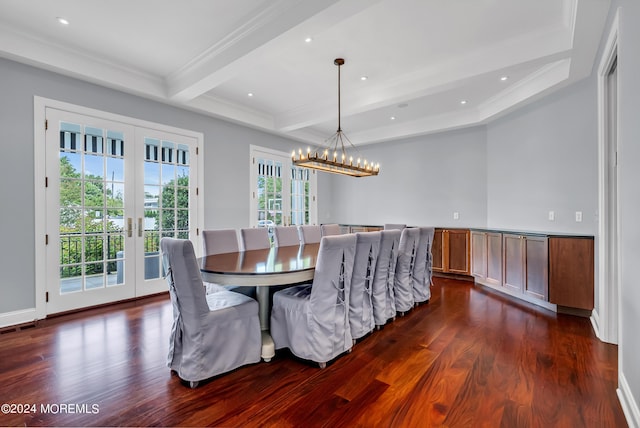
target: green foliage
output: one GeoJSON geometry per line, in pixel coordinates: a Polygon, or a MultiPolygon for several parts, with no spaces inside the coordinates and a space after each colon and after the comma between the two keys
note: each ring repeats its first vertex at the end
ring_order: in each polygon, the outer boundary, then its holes
{"type": "MultiPolygon", "coordinates": [[[[105,258],[114,259],[118,251],[124,251],[123,231],[121,227],[110,220],[109,216],[122,215],[124,202],[121,194],[113,195],[111,189],[106,189],[102,178],[87,173],[83,178],[81,172],[75,170],[67,156],[60,156],[60,235],[61,239],[60,248],[60,264],[78,264],[89,261],[102,262],[105,258]],[[103,239],[102,233],[108,232],[108,236],[103,239]],[[82,233],[88,235],[83,238],[82,233]]],[[[69,266],[61,269],[61,278],[81,275],[82,266],[69,266]]],[[[101,273],[103,268],[102,263],[86,265],[86,274],[101,273]]],[[[108,270],[115,269],[115,262],[110,262],[106,264],[108,270]]]]}

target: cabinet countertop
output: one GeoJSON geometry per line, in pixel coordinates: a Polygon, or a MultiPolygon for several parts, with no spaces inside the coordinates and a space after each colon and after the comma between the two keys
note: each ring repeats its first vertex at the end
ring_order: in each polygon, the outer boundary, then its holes
{"type": "Polygon", "coordinates": [[[473,231],[485,232],[502,233],[519,235],[536,236],[551,238],[554,237],[577,238],[586,239],[592,239],[595,237],[592,235],[578,234],[571,233],[551,232],[538,231],[516,230],[510,229],[488,228],[477,228],[471,227],[470,230],[473,231]]]}

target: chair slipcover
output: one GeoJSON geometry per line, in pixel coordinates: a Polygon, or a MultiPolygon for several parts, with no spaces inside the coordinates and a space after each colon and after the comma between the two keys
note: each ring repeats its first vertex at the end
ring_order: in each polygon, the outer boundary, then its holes
{"type": "Polygon", "coordinates": [[[300,245],[300,240],[297,226],[276,226],[274,230],[275,244],[276,247],[284,246],[300,245]]]}
{"type": "Polygon", "coordinates": [[[372,298],[375,325],[380,326],[396,316],[396,311],[394,287],[394,282],[399,242],[401,234],[401,230],[385,230],[381,231],[381,238],[378,259],[374,276],[372,298]]]}
{"type": "Polygon", "coordinates": [[[267,227],[261,227],[259,228],[246,228],[240,229],[240,234],[243,247],[245,251],[261,249],[270,248],[271,244],[267,227]]]}
{"type": "Polygon", "coordinates": [[[352,341],[349,324],[349,297],[356,243],[356,236],[352,234],[323,237],[320,244],[316,265],[313,283],[290,287],[275,293],[271,315],[271,332],[276,349],[289,348],[293,354],[301,358],[318,362],[322,366],[342,353],[351,349],[352,341]]]}
{"type": "MultiPolygon", "coordinates": [[[[202,230],[203,256],[236,252],[240,251],[236,229],[214,229],[210,230],[202,230]]],[[[256,292],[255,287],[231,285],[223,286],[209,282],[204,282],[205,289],[207,294],[218,291],[222,287],[228,290],[243,294],[253,298],[256,296],[256,292]]]]}
{"type": "Polygon", "coordinates": [[[432,227],[419,227],[420,232],[413,271],[413,293],[415,303],[420,303],[428,301],[430,297],[431,276],[430,272],[431,250],[435,229],[432,227]]]}
{"type": "Polygon", "coordinates": [[[235,229],[217,229],[213,230],[202,230],[203,250],[203,255],[211,255],[235,252],[239,251],[237,233],[235,229]]]}
{"type": "Polygon", "coordinates": [[[398,250],[398,258],[396,268],[394,287],[396,306],[396,310],[402,314],[408,311],[414,306],[413,286],[413,282],[412,278],[418,241],[419,241],[420,230],[417,228],[406,228],[402,230],[398,250]]]}
{"type": "Polygon", "coordinates": [[[324,224],[322,225],[321,226],[321,236],[326,236],[337,235],[341,234],[341,229],[339,225],[337,224],[324,224]]]}
{"type": "Polygon", "coordinates": [[[301,244],[310,243],[319,243],[322,236],[321,231],[321,227],[316,225],[301,225],[298,226],[300,241],[301,244]]]}
{"type": "Polygon", "coordinates": [[[173,309],[173,324],[171,332],[168,359],[168,366],[177,373],[179,377],[195,386],[197,382],[234,369],[240,366],[260,361],[261,345],[261,334],[258,313],[258,302],[244,295],[224,290],[206,295],[204,289],[192,244],[189,240],[163,238],[160,243],[173,309]]]}
{"type": "Polygon", "coordinates": [[[372,284],[378,258],[380,243],[380,232],[360,232],[356,234],[356,248],[351,286],[349,305],[349,318],[351,334],[353,339],[359,339],[374,330],[375,324],[373,315],[372,292],[372,284]]]}
{"type": "Polygon", "coordinates": [[[384,224],[384,230],[401,230],[405,228],[406,228],[406,224],[394,224],[386,223],[388,224],[384,224]]]}

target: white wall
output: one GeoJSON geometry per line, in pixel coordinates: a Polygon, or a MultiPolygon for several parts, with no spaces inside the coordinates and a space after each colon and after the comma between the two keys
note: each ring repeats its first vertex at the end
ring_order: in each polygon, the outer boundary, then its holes
{"type": "Polygon", "coordinates": [[[327,186],[323,191],[319,206],[318,214],[320,223],[336,223],[381,225],[385,223],[403,223],[411,225],[429,225],[451,227],[463,227],[482,226],[486,225],[486,136],[484,126],[366,146],[358,148],[365,158],[381,163],[381,172],[377,177],[357,178],[334,176],[324,179],[322,183],[327,186]],[[453,220],[453,212],[459,212],[459,220],[453,220]]]}

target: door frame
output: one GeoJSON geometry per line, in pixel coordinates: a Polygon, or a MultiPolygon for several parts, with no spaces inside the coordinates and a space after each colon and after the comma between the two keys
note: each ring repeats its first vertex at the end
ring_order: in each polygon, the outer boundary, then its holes
{"type": "MultiPolygon", "coordinates": [[[[610,207],[607,195],[610,188],[609,175],[610,169],[609,164],[611,160],[609,154],[611,130],[611,126],[615,126],[616,134],[619,127],[619,119],[617,115],[615,124],[610,123],[610,95],[608,78],[613,65],[617,62],[618,57],[619,21],[619,10],[613,20],[610,32],[601,57],[597,75],[598,115],[598,235],[597,283],[598,304],[592,313],[591,320],[596,334],[602,341],[617,344],[620,321],[619,283],[620,279],[620,244],[619,233],[613,233],[609,232],[612,220],[616,221],[618,232],[620,227],[619,201],[616,197],[616,206],[610,207]],[[617,254],[617,260],[610,260],[608,254],[617,254]],[[615,219],[611,219],[609,214],[613,214],[615,219]]],[[[618,84],[616,93],[620,93],[618,84]]],[[[617,94],[614,101],[618,103],[617,94]]]]}
{"type": "MultiPolygon", "coordinates": [[[[47,290],[46,257],[47,236],[46,223],[46,183],[48,179],[46,175],[45,125],[46,121],[46,109],[50,108],[88,116],[92,116],[111,121],[120,122],[137,127],[151,128],[170,133],[196,138],[199,153],[196,157],[197,167],[198,195],[204,195],[204,151],[203,147],[204,137],[203,133],[179,128],[131,117],[103,111],[83,106],[38,96],[34,96],[34,221],[34,260],[33,260],[35,283],[34,310],[22,311],[19,319],[14,319],[15,323],[26,322],[46,318],[46,296],[47,290]]],[[[204,205],[202,201],[202,196],[199,196],[200,201],[197,205],[194,216],[197,239],[201,240],[199,232],[203,228],[204,216],[204,205]]],[[[201,242],[194,242],[194,248],[201,248],[201,242]]]]}
{"type": "MultiPolygon", "coordinates": [[[[287,160],[286,167],[287,180],[284,181],[289,183],[288,189],[289,197],[285,205],[287,209],[290,222],[291,201],[290,200],[290,176],[288,168],[292,167],[291,154],[289,153],[263,147],[251,144],[250,147],[249,160],[250,174],[250,187],[249,191],[250,199],[249,220],[248,224],[252,227],[257,227],[257,221],[254,215],[257,209],[257,199],[253,195],[256,187],[257,173],[254,165],[253,160],[257,153],[262,153],[268,156],[270,155],[287,160]]],[[[310,177],[310,189],[309,224],[317,224],[317,176],[314,169],[310,177]]]]}

